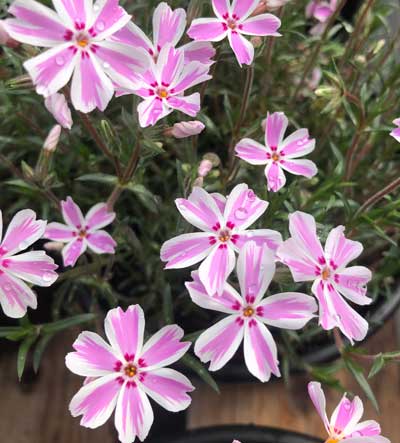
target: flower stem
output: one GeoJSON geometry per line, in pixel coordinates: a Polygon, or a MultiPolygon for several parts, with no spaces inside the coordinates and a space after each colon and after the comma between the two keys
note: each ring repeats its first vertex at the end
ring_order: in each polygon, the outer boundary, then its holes
{"type": "Polygon", "coordinates": [[[337,7],[335,11],[331,16],[323,33],[319,41],[315,47],[305,66],[300,82],[298,84],[292,97],[292,102],[296,101],[298,96],[300,92],[304,86],[306,79],[314,67],[319,54],[323,45],[327,39],[330,30],[333,24],[334,24],[342,9],[345,5],[347,0],[341,0],[337,7]]]}

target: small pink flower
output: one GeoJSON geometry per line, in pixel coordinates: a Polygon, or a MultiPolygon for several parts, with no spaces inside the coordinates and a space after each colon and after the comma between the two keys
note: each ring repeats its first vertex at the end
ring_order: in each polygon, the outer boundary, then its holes
{"type": "Polygon", "coordinates": [[[199,121],[184,121],[186,122],[181,122],[174,124],[173,129],[172,127],[171,135],[179,139],[197,135],[201,133],[205,129],[205,125],[199,121]]]}
{"type": "Polygon", "coordinates": [[[238,184],[227,198],[219,194],[210,194],[200,187],[195,187],[188,199],[177,199],[175,202],[180,213],[188,222],[202,231],[180,235],[164,243],[161,249],[161,260],[167,262],[166,269],[173,269],[189,267],[202,261],[199,270],[199,278],[210,295],[222,294],[226,280],[234,268],[236,260],[235,253],[239,251],[249,239],[261,244],[265,243],[271,249],[275,251],[281,243],[282,239],[280,234],[276,231],[265,229],[247,230],[266,210],[269,203],[258,198],[252,190],[245,184],[238,184]]]}
{"type": "Polygon", "coordinates": [[[52,114],[55,119],[63,128],[67,129],[71,129],[73,123],[70,108],[69,110],[68,104],[64,95],[59,93],[55,93],[45,99],[45,105],[48,111],[52,114]]]}
{"type": "Polygon", "coordinates": [[[311,399],[315,407],[323,422],[329,437],[325,443],[337,443],[341,442],[352,443],[391,443],[388,439],[380,435],[381,431],[380,424],[373,420],[369,420],[360,422],[364,411],[363,405],[361,399],[356,395],[352,401],[348,399],[345,393],[332,415],[329,422],[326,411],[326,399],[320,383],[311,381],[308,385],[308,391],[311,399]]]}
{"type": "Polygon", "coordinates": [[[73,398],[70,404],[70,412],[75,417],[82,415],[81,425],[90,428],[96,428],[104,424],[115,410],[115,424],[121,443],[132,443],[138,438],[142,441],[146,438],[152,425],[154,417],[149,397],[169,411],[176,412],[186,409],[191,404],[191,399],[187,393],[193,391],[193,386],[185,376],[175,370],[166,367],[179,360],[188,350],[190,343],[180,341],[184,334],[182,329],[176,325],[165,326],[143,344],[145,321],[143,311],[139,305],[132,305],[125,312],[120,308],[109,310],[105,320],[105,332],[110,345],[95,333],[86,331],[81,333],[73,345],[76,352],[69,353],[66,357],[66,366],[75,374],[86,377],[83,386],[73,398]]]}
{"type": "Polygon", "coordinates": [[[81,211],[70,196],[66,200],[61,202],[63,217],[66,225],[55,222],[48,224],[45,232],[44,237],[54,241],[67,243],[62,251],[64,266],[74,266],[81,255],[86,251],[87,247],[94,252],[98,254],[114,254],[116,243],[110,235],[105,231],[100,229],[110,224],[115,219],[115,212],[109,212],[106,203],[99,203],[92,207],[84,218],[81,211]]]}
{"type": "MultiPolygon", "coordinates": [[[[134,22],[129,22],[127,26],[112,36],[113,40],[130,46],[134,48],[140,47],[147,51],[156,61],[162,48],[167,45],[176,46],[181,39],[185,30],[187,19],[185,10],[181,8],[173,10],[166,2],[161,2],[154,11],[153,18],[153,41],[151,41],[143,31],[134,22]]],[[[213,64],[212,58],[215,54],[215,50],[210,42],[191,42],[179,47],[184,51],[185,57],[185,62],[198,61],[205,64],[213,64]]]]}
{"type": "Polygon", "coordinates": [[[205,159],[201,161],[201,162],[198,169],[198,173],[199,177],[206,177],[213,168],[213,164],[210,160],[206,159],[205,159]]]}
{"type": "MultiPolygon", "coordinates": [[[[50,257],[43,251],[31,251],[16,255],[17,253],[26,249],[43,236],[46,226],[46,221],[36,219],[36,213],[29,209],[19,211],[12,219],[0,246],[0,304],[6,316],[13,318],[21,318],[26,314],[28,306],[35,310],[37,306],[36,295],[24,281],[34,285],[47,287],[53,284],[58,276],[55,271],[58,267],[50,257]]],[[[0,210],[0,237],[2,230],[2,215],[0,210]]]]}
{"type": "Polygon", "coordinates": [[[230,45],[233,50],[240,65],[244,64],[248,65],[252,64],[254,57],[254,48],[251,43],[242,35],[259,36],[281,36],[277,31],[281,24],[280,20],[272,14],[263,14],[252,17],[250,17],[259,4],[259,0],[233,0],[232,5],[229,0],[212,0],[212,6],[217,18],[202,18],[193,20],[191,27],[188,31],[188,35],[193,39],[197,41],[220,41],[228,37],[230,45]]]}
{"type": "Polygon", "coordinates": [[[347,239],[344,235],[344,226],[338,226],[330,231],[323,249],[317,235],[315,219],[311,215],[298,211],[289,215],[289,229],[292,236],[279,247],[277,254],[280,260],[290,268],[293,277],[296,282],[313,281],[312,290],[319,302],[320,308],[320,324],[326,330],[330,330],[337,326],[351,342],[355,340],[360,341],[364,339],[368,330],[368,324],[345,300],[341,295],[357,305],[368,305],[373,301],[366,296],[366,285],[371,279],[371,271],[364,266],[355,266],[347,267],[348,263],[358,257],[363,249],[361,243],[347,239]]]}
{"type": "Polygon", "coordinates": [[[329,2],[320,0],[311,0],[308,4],[306,8],[306,17],[315,19],[320,22],[310,30],[311,35],[321,35],[325,31],[326,25],[329,19],[336,10],[337,6],[337,0],[330,0],[329,2]]]}
{"type": "Polygon", "coordinates": [[[299,129],[285,139],[283,139],[288,123],[288,121],[284,113],[274,113],[268,116],[265,125],[265,146],[251,139],[246,138],[240,141],[235,148],[236,153],[238,157],[253,165],[266,165],[265,172],[268,184],[268,190],[276,192],[284,186],[287,181],[283,169],[295,175],[301,175],[311,179],[317,172],[317,167],[312,161],[299,158],[313,151],[315,146],[315,140],[309,138],[309,134],[307,129],[299,129]]]}
{"type": "Polygon", "coordinates": [[[118,6],[119,0],[104,0],[92,6],[92,1],[74,0],[54,0],[55,11],[34,0],[14,0],[8,11],[16,17],[5,21],[6,31],[15,39],[21,42],[50,49],[25,62],[24,66],[36,86],[36,92],[47,98],[54,94],[67,84],[72,76],[71,99],[75,109],[88,113],[96,108],[105,110],[114,93],[114,83],[127,87],[137,87],[137,74],[148,68],[148,58],[145,52],[111,41],[111,36],[126,25],[130,18],[123,8],[118,6]]]}
{"type": "Polygon", "coordinates": [[[269,381],[272,372],[276,377],[280,376],[277,348],[274,339],[265,324],[275,327],[289,329],[301,329],[312,317],[317,308],[315,300],[307,295],[295,292],[281,293],[262,299],[275,273],[274,253],[265,245],[257,246],[255,242],[249,241],[240,252],[237,265],[237,273],[241,291],[240,296],[230,284],[226,283],[222,293],[219,297],[210,297],[200,280],[197,272],[192,272],[193,282],[185,283],[193,302],[203,308],[221,312],[228,315],[213,326],[202,333],[195,343],[195,353],[202,362],[210,362],[209,371],[218,371],[233,357],[243,340],[245,362],[249,372],[263,382],[269,381]]]}
{"type": "Polygon", "coordinates": [[[50,131],[43,145],[43,149],[48,152],[54,152],[56,149],[59,142],[60,137],[62,129],[60,125],[55,125],[50,131]]]}
{"type": "Polygon", "coordinates": [[[393,123],[398,127],[393,130],[390,134],[392,137],[396,139],[396,141],[400,142],[400,118],[393,121],[393,123]]]}
{"type": "Polygon", "coordinates": [[[156,62],[151,60],[151,67],[142,78],[142,83],[140,89],[130,89],[124,88],[124,93],[132,93],[145,99],[138,105],[139,121],[141,126],[146,127],[154,124],[175,110],[178,110],[190,116],[195,117],[200,110],[200,93],[194,93],[188,96],[184,96],[184,92],[188,89],[211,78],[209,71],[210,66],[196,61],[185,63],[185,57],[183,49],[176,49],[172,46],[166,44],[161,50],[158,58],[156,62]]]}

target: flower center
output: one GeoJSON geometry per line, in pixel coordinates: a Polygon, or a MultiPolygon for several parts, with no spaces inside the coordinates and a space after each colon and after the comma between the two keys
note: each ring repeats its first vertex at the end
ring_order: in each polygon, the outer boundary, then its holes
{"type": "Polygon", "coordinates": [[[326,267],[322,270],[321,275],[322,279],[325,280],[329,279],[331,275],[331,272],[329,268],[327,267],[326,267]]]}
{"type": "Polygon", "coordinates": [[[167,98],[169,94],[168,95],[168,91],[164,88],[160,88],[157,90],[157,94],[160,98],[164,99],[167,98]]]}
{"type": "Polygon", "coordinates": [[[231,234],[229,230],[227,229],[223,230],[222,229],[219,233],[219,241],[225,243],[229,241],[231,237],[231,234]]]}
{"type": "Polygon", "coordinates": [[[124,368],[124,372],[127,377],[132,378],[137,374],[137,367],[134,365],[130,363],[124,368]]]}
{"type": "Polygon", "coordinates": [[[236,29],[237,25],[236,20],[232,19],[228,19],[227,22],[228,27],[233,30],[236,29]]]}
{"type": "Polygon", "coordinates": [[[276,162],[280,160],[280,155],[278,153],[274,152],[271,157],[274,162],[276,162]]]}
{"type": "Polygon", "coordinates": [[[255,311],[254,310],[251,306],[246,307],[243,311],[243,315],[246,317],[251,317],[253,316],[255,311]]]}
{"type": "Polygon", "coordinates": [[[327,439],[325,443],[339,443],[340,439],[335,438],[331,437],[327,439]]]}
{"type": "Polygon", "coordinates": [[[76,45],[83,49],[87,47],[89,44],[89,38],[87,34],[85,33],[80,33],[76,35],[76,45]]]}

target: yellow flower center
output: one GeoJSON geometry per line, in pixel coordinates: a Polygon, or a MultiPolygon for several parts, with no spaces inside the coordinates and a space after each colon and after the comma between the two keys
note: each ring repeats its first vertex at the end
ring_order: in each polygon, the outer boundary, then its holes
{"type": "MultiPolygon", "coordinates": [[[[329,268],[327,267],[325,267],[322,272],[321,275],[323,280],[327,280],[330,277],[331,273],[329,268]]],[[[337,442],[332,442],[335,443],[337,442]]]]}
{"type": "Polygon", "coordinates": [[[80,230],[78,236],[81,238],[85,238],[87,234],[86,231],[87,230],[80,230]]]}
{"type": "Polygon", "coordinates": [[[280,155],[277,153],[273,153],[272,156],[272,160],[275,162],[280,160],[280,155]]]}
{"type": "Polygon", "coordinates": [[[230,232],[226,230],[224,230],[219,233],[219,240],[224,243],[229,241],[230,239],[230,232]]]}
{"type": "Polygon", "coordinates": [[[82,48],[85,48],[89,43],[88,39],[85,37],[79,37],[77,41],[77,45],[82,48]]]}
{"type": "Polygon", "coordinates": [[[248,307],[243,310],[243,315],[246,317],[250,317],[254,315],[254,309],[252,307],[248,307]]]}
{"type": "Polygon", "coordinates": [[[339,443],[340,440],[332,437],[328,438],[325,443],[339,443]]]}
{"type": "Polygon", "coordinates": [[[157,91],[159,97],[164,99],[168,97],[168,91],[165,89],[159,89],[158,92],[157,91]]]}
{"type": "Polygon", "coordinates": [[[133,364],[129,364],[124,368],[124,372],[126,376],[131,378],[135,376],[137,373],[137,368],[133,364]]]}
{"type": "Polygon", "coordinates": [[[229,20],[228,20],[227,24],[229,28],[233,30],[236,29],[237,25],[236,26],[236,21],[231,19],[229,20]]]}

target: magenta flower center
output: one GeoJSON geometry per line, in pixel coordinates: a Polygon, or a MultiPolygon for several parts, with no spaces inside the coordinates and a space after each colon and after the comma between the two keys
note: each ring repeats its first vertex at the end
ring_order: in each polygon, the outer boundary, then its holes
{"type": "Polygon", "coordinates": [[[240,24],[238,24],[239,17],[235,14],[234,14],[230,17],[228,13],[226,13],[223,17],[225,21],[223,24],[224,29],[227,30],[229,29],[233,31],[236,31],[236,29],[241,29],[244,27],[240,24]]]}

